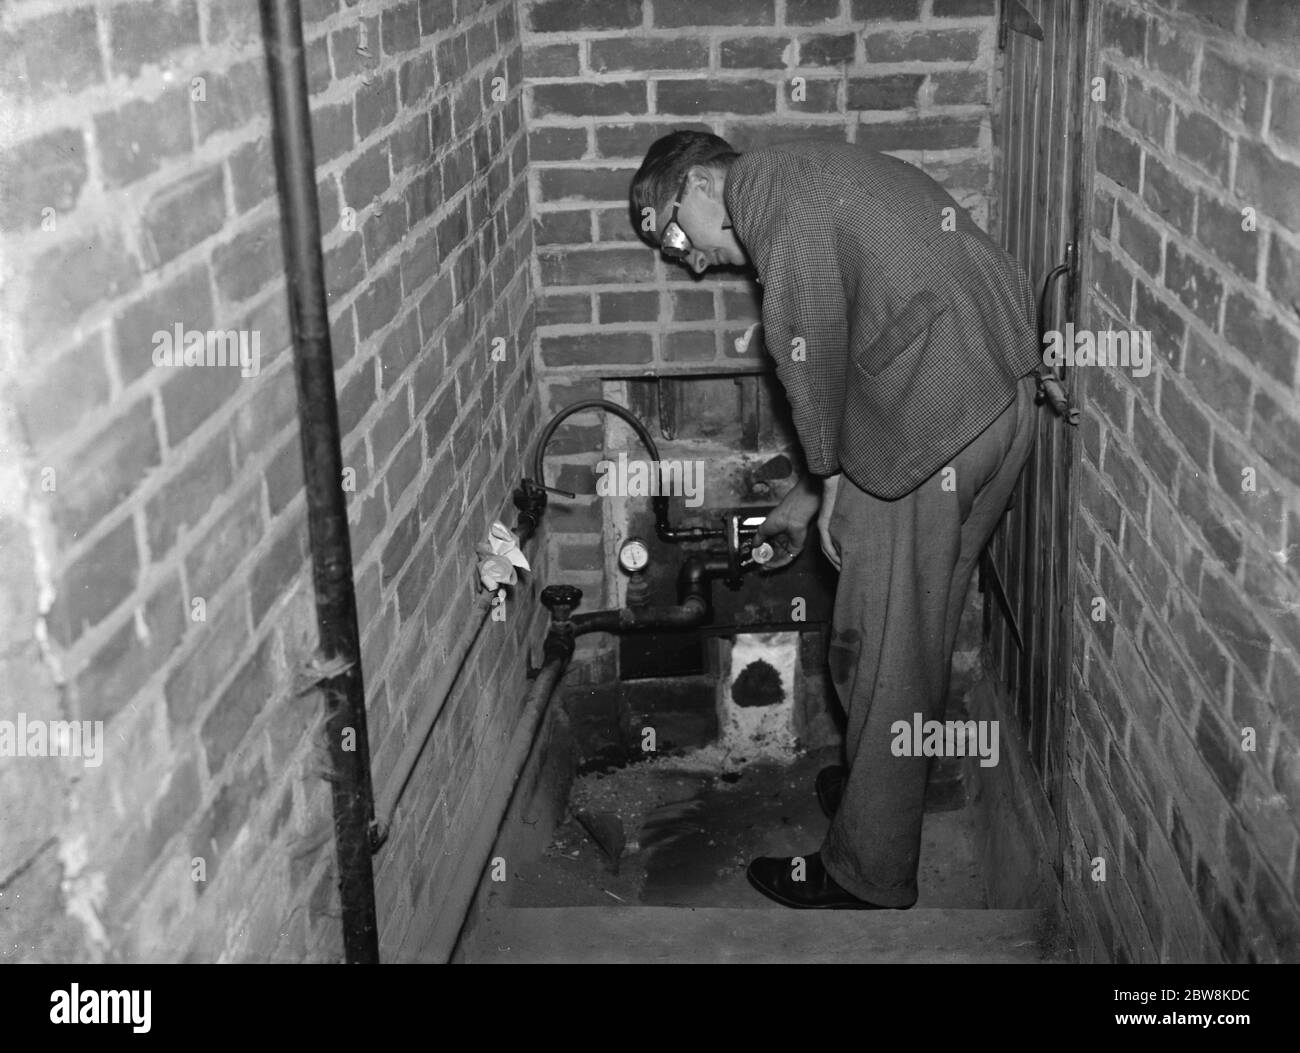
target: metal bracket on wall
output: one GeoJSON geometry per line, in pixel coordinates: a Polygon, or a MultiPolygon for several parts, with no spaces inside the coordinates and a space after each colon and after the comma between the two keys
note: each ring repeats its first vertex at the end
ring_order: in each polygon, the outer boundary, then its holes
{"type": "Polygon", "coordinates": [[[1008,31],[1013,31],[1041,41],[1045,38],[1042,28],[1032,15],[1016,0],[1003,0],[1001,15],[999,22],[998,43],[999,50],[1005,50],[1008,31]]]}

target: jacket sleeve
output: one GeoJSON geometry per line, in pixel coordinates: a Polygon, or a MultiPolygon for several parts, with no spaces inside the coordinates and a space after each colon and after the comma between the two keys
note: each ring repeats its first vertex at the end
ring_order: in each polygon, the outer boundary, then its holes
{"type": "Polygon", "coordinates": [[[839,472],[838,444],[845,401],[845,373],[848,354],[848,314],[838,258],[838,240],[830,204],[815,166],[793,154],[775,153],[770,162],[770,171],[756,170],[746,190],[746,209],[754,229],[744,246],[763,283],[762,321],[764,341],[792,408],[795,427],[810,471],[821,477],[839,472]]]}

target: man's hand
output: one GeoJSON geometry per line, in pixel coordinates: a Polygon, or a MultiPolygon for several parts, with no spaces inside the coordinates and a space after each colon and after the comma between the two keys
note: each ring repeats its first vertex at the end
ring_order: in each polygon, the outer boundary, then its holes
{"type": "Polygon", "coordinates": [[[823,478],[823,488],[818,519],[818,525],[823,552],[839,572],[841,568],[841,558],[840,553],[831,536],[829,528],[842,475],[839,474],[823,478]]]}
{"type": "Polygon", "coordinates": [[[786,495],[778,505],[756,529],[756,542],[769,541],[775,550],[774,558],[762,567],[765,571],[777,569],[791,563],[803,550],[811,522],[816,515],[821,502],[820,483],[814,478],[804,476],[786,495]]]}

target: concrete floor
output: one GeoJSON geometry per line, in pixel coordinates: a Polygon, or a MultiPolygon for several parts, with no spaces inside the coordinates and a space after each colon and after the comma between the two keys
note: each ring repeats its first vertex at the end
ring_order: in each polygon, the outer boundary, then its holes
{"type": "MultiPolygon", "coordinates": [[[[578,779],[571,794],[569,813],[548,850],[537,860],[510,861],[508,880],[492,888],[490,907],[560,907],[628,905],[786,910],[753,890],[744,876],[747,863],[757,855],[792,856],[817,851],[827,827],[812,786],[818,769],[837,760],[834,749],[796,756],[790,764],[753,763],[732,771],[689,769],[689,759],[675,758],[645,762],[578,779]],[[603,816],[606,828],[621,825],[627,842],[616,865],[575,817],[578,812],[603,816]]],[[[924,830],[918,908],[984,908],[986,904],[974,858],[972,834],[965,809],[949,806],[950,794],[931,793],[924,830]]]]}

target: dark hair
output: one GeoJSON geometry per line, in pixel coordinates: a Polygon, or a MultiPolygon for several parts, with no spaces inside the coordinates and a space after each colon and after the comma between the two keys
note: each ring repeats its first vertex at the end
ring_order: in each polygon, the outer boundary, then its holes
{"type": "Polygon", "coordinates": [[[643,231],[641,222],[643,209],[648,207],[657,210],[674,196],[688,170],[695,165],[719,166],[726,170],[739,155],[725,139],[707,132],[680,130],[659,138],[650,146],[640,167],[632,179],[630,191],[634,228],[643,239],[653,244],[657,244],[657,231],[643,231]]]}

